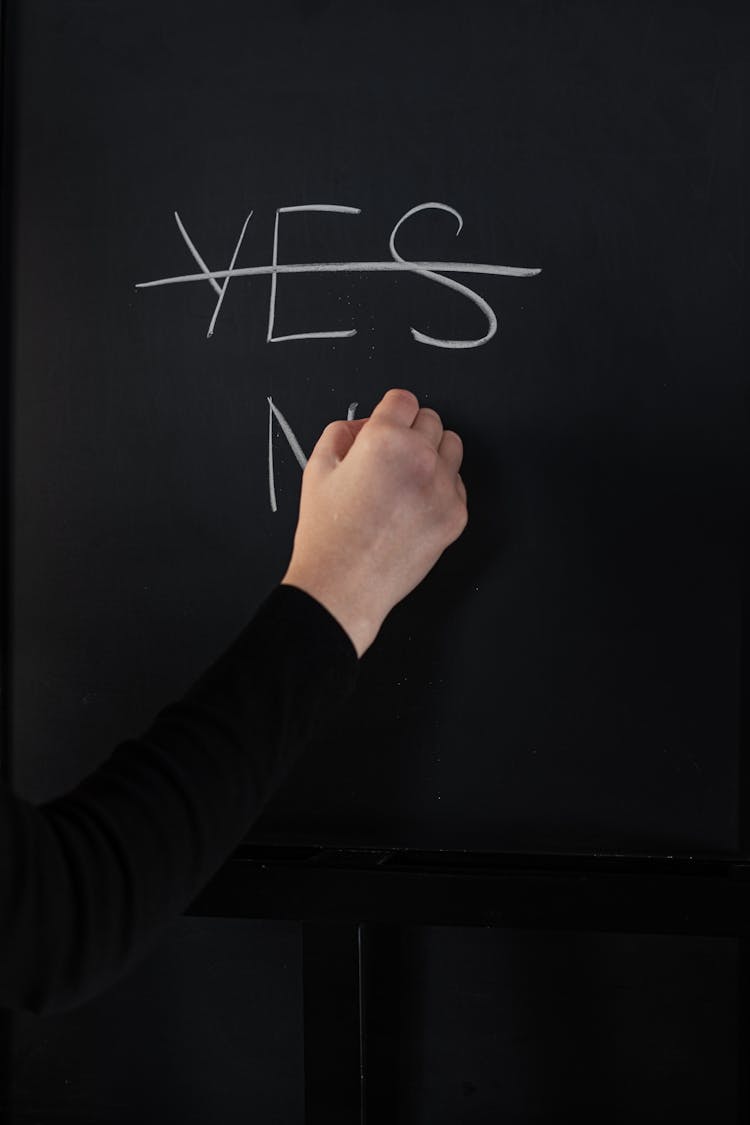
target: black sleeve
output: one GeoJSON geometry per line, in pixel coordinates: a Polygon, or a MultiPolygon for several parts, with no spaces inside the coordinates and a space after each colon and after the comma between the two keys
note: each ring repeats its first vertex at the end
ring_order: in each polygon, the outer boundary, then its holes
{"type": "Polygon", "coordinates": [[[290,768],[313,730],[354,688],[357,655],[346,633],[321,605],[295,587],[276,588],[238,638],[178,702],[162,710],[143,737],[122,743],[97,770],[65,796],[37,808],[0,787],[0,1006],[46,1012],[78,1003],[108,983],[139,954],[160,926],[181,912],[239,843],[271,793],[290,768]]]}

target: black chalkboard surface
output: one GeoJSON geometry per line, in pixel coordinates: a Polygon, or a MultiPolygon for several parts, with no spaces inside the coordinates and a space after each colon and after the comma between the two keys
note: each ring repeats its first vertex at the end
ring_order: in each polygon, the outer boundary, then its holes
{"type": "Polygon", "coordinates": [[[481,849],[731,851],[738,843],[740,552],[744,428],[743,95],[745,5],[509,0],[487,2],[291,3],[30,0],[10,7],[13,343],[13,765],[18,789],[41,798],[69,785],[187,685],[233,636],[283,572],[291,545],[303,456],[331,418],[366,414],[389,386],[406,385],[463,435],[471,523],[420,589],[394,612],[362,665],[358,694],[284,784],[252,833],[259,840],[481,849]]]}

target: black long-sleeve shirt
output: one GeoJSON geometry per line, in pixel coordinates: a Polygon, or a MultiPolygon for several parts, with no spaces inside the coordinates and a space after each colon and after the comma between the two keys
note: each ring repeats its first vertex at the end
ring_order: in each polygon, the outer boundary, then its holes
{"type": "Polygon", "coordinates": [[[0,786],[0,1007],[52,1011],[77,1003],[103,987],[137,957],[160,926],[181,912],[239,843],[274,788],[286,774],[314,729],[353,689],[357,666],[356,651],[344,630],[319,603],[295,587],[276,588],[238,638],[178,702],[163,709],[143,737],[122,743],[99,768],[68,794],[37,807],[0,786]]]}

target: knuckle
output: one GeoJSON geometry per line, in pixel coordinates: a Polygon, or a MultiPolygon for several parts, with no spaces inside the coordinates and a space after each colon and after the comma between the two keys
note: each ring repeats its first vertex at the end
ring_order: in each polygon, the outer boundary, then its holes
{"type": "Polygon", "coordinates": [[[358,438],[359,448],[370,455],[378,457],[386,455],[394,446],[394,436],[393,427],[383,422],[373,418],[362,430],[358,438]]]}
{"type": "Polygon", "coordinates": [[[385,466],[407,485],[411,485],[419,489],[430,488],[439,474],[440,457],[437,448],[421,435],[408,428],[398,427],[383,421],[370,424],[363,429],[358,440],[361,450],[375,462],[385,466]]]}
{"type": "Polygon", "coordinates": [[[452,479],[444,481],[445,489],[442,494],[442,523],[445,533],[449,538],[449,543],[458,538],[465,528],[468,521],[468,514],[467,505],[456,489],[452,479]]]}
{"type": "Polygon", "coordinates": [[[427,483],[434,477],[438,456],[436,448],[427,443],[413,444],[409,454],[408,466],[411,474],[418,483],[427,483]]]}
{"type": "Polygon", "coordinates": [[[407,466],[419,459],[426,444],[411,430],[384,420],[376,421],[364,428],[360,438],[370,451],[381,458],[397,463],[402,462],[407,466]]]}
{"type": "Polygon", "coordinates": [[[459,434],[452,430],[445,430],[443,434],[443,440],[446,441],[455,447],[456,451],[462,454],[463,452],[463,442],[459,434]]]}

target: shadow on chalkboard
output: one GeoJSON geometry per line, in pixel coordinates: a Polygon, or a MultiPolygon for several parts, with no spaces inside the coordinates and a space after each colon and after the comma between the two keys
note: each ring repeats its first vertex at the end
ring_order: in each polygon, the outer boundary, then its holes
{"type": "Polygon", "coordinates": [[[434,1114],[441,1119],[463,1120],[463,1113],[502,1113],[515,1120],[573,1120],[590,1108],[618,1120],[615,1076],[607,1054],[614,1031],[599,985],[598,966],[588,961],[599,945],[578,935],[535,935],[522,932],[497,932],[369,925],[364,948],[367,1112],[374,1125],[387,1122],[408,1124],[434,1114]],[[519,1046],[526,1055],[519,1067],[519,1046]]]}

